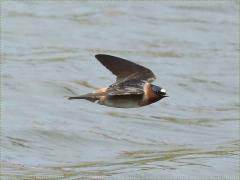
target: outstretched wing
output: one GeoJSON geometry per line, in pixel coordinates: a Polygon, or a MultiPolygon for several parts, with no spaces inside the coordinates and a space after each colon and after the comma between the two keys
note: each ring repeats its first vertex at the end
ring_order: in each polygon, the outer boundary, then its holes
{"type": "Polygon", "coordinates": [[[117,57],[109,55],[101,54],[97,54],[99,55],[95,55],[96,59],[97,59],[108,69],[115,75],[117,76],[117,78],[116,83],[125,81],[125,79],[133,79],[137,81],[139,81],[152,82],[155,78],[155,76],[151,70],[142,66],[124,59],[117,57]]]}

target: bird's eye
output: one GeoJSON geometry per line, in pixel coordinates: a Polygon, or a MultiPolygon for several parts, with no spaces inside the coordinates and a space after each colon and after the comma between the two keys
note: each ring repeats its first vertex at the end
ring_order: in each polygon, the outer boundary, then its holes
{"type": "Polygon", "coordinates": [[[152,90],[156,93],[160,92],[160,88],[157,86],[153,85],[152,88],[152,90]]]}

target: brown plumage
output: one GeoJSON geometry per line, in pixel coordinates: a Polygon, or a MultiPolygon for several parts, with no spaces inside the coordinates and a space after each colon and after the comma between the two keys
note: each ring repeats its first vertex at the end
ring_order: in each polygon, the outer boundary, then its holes
{"type": "Polygon", "coordinates": [[[116,81],[111,85],[107,87],[96,90],[96,92],[83,95],[75,97],[69,97],[69,99],[84,99],[104,105],[114,107],[127,108],[143,106],[150,104],[159,100],[166,97],[166,91],[160,87],[150,84],[155,78],[155,76],[151,70],[142,66],[127,60],[118,57],[107,55],[101,54],[94,56],[108,69],[115,75],[117,76],[116,81]]]}

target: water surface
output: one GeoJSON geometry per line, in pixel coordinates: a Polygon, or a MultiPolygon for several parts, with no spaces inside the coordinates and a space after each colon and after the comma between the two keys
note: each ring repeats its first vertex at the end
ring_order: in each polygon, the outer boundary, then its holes
{"type": "Polygon", "coordinates": [[[1,33],[2,55],[1,73],[2,98],[2,114],[1,118],[2,134],[2,177],[9,178],[44,177],[89,178],[93,177],[126,179],[135,177],[139,179],[159,177],[174,178],[225,178],[229,179],[238,177],[239,151],[239,124],[238,53],[238,25],[237,2],[201,1],[173,1],[168,3],[159,1],[120,2],[102,1],[98,2],[66,1],[59,3],[52,1],[3,1],[2,6],[2,28],[1,33]],[[158,78],[154,83],[166,89],[170,97],[146,107],[130,109],[119,109],[102,106],[85,101],[68,101],[65,96],[87,93],[114,82],[115,78],[93,56],[98,53],[104,53],[122,57],[151,68],[158,78]]]}

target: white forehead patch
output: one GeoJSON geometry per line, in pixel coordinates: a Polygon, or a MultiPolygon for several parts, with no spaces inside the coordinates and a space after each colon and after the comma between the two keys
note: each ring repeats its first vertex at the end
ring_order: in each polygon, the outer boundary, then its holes
{"type": "Polygon", "coordinates": [[[160,91],[164,93],[166,93],[166,90],[162,88],[160,91]]]}

